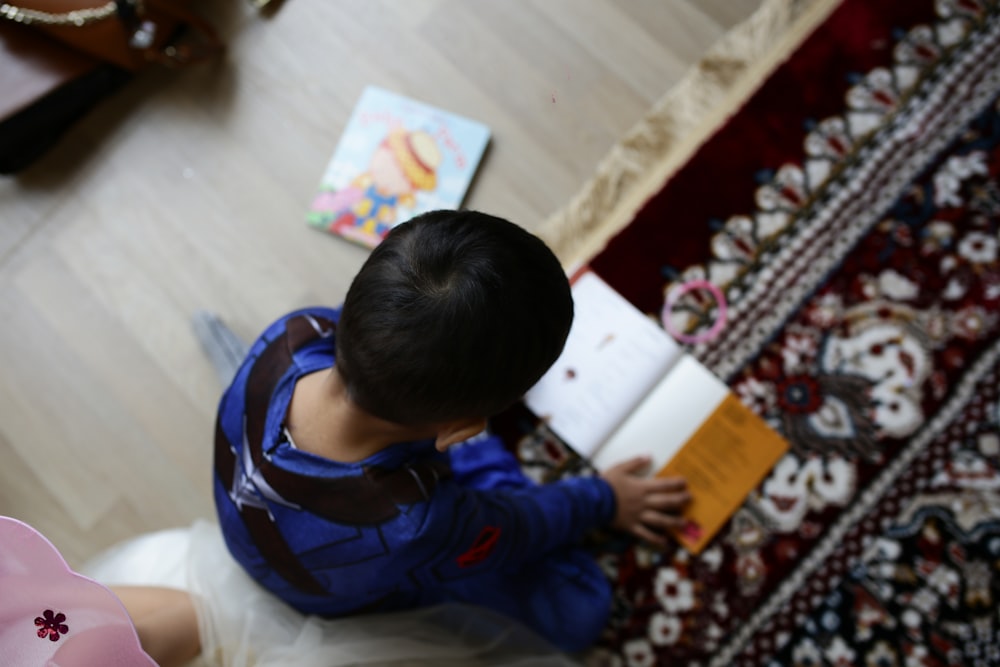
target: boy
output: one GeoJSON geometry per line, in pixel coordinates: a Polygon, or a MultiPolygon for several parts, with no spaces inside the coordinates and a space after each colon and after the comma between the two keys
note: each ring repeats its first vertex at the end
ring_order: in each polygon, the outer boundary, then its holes
{"type": "Polygon", "coordinates": [[[300,612],[330,617],[405,609],[452,601],[476,603],[517,619],[566,651],[583,650],[598,637],[610,610],[610,588],[594,560],[574,545],[591,529],[608,524],[660,545],[665,528],[679,524],[678,511],[689,500],[681,480],[646,480],[635,476],[645,461],[634,460],[593,477],[536,486],[522,475],[513,457],[494,438],[482,436],[488,418],[513,403],[542,376],[562,350],[573,316],[568,282],[556,258],[540,240],[510,222],[478,212],[437,210],[395,228],[373,252],[352,283],[341,310],[311,307],[278,319],[256,342],[220,403],[216,440],[214,491],[221,528],[231,554],[255,580],[300,612]]]}

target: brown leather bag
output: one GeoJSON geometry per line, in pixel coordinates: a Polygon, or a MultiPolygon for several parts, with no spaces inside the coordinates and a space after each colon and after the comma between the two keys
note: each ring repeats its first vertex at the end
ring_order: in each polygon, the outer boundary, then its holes
{"type": "Polygon", "coordinates": [[[181,66],[207,60],[224,48],[210,24],[189,9],[190,0],[41,0],[0,0],[0,173],[13,173],[27,166],[57,140],[79,117],[137,72],[153,64],[181,66]]]}

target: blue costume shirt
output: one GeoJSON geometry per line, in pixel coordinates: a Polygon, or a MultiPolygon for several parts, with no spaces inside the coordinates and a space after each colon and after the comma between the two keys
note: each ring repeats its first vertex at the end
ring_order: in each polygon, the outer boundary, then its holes
{"type": "Polygon", "coordinates": [[[610,588],[592,557],[574,546],[589,530],[608,523],[614,515],[614,493],[602,478],[579,478],[538,486],[523,476],[513,457],[496,438],[484,437],[439,454],[431,440],[395,444],[358,463],[341,463],[296,449],[286,436],[283,423],[298,378],[334,365],[334,332],[339,310],[314,308],[291,313],[271,325],[258,339],[222,399],[217,422],[214,492],[221,528],[233,557],[263,586],[301,612],[331,617],[374,611],[391,611],[455,601],[482,605],[516,618],[566,650],[580,650],[596,640],[610,609],[610,588]]]}

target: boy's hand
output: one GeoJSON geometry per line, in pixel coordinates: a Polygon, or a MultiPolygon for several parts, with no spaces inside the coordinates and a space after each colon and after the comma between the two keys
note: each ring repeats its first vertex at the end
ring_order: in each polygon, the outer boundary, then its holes
{"type": "Polygon", "coordinates": [[[684,523],[681,513],[682,509],[691,500],[684,479],[679,477],[661,478],[644,478],[639,476],[644,469],[648,467],[650,461],[649,457],[636,457],[607,469],[601,475],[612,487],[616,500],[616,514],[612,524],[614,528],[628,532],[656,546],[662,547],[667,544],[666,533],[667,528],[680,528],[684,523]]]}

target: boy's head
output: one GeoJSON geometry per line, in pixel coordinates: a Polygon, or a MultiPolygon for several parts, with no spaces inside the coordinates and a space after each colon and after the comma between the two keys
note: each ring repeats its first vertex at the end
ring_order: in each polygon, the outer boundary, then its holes
{"type": "Polygon", "coordinates": [[[541,240],[507,220],[477,212],[444,210],[427,213],[395,228],[372,253],[355,278],[347,294],[336,333],[337,368],[352,400],[367,412],[394,423],[412,425],[491,416],[514,402],[541,377],[561,352],[573,318],[573,307],[568,282],[557,259],[541,240]]]}

